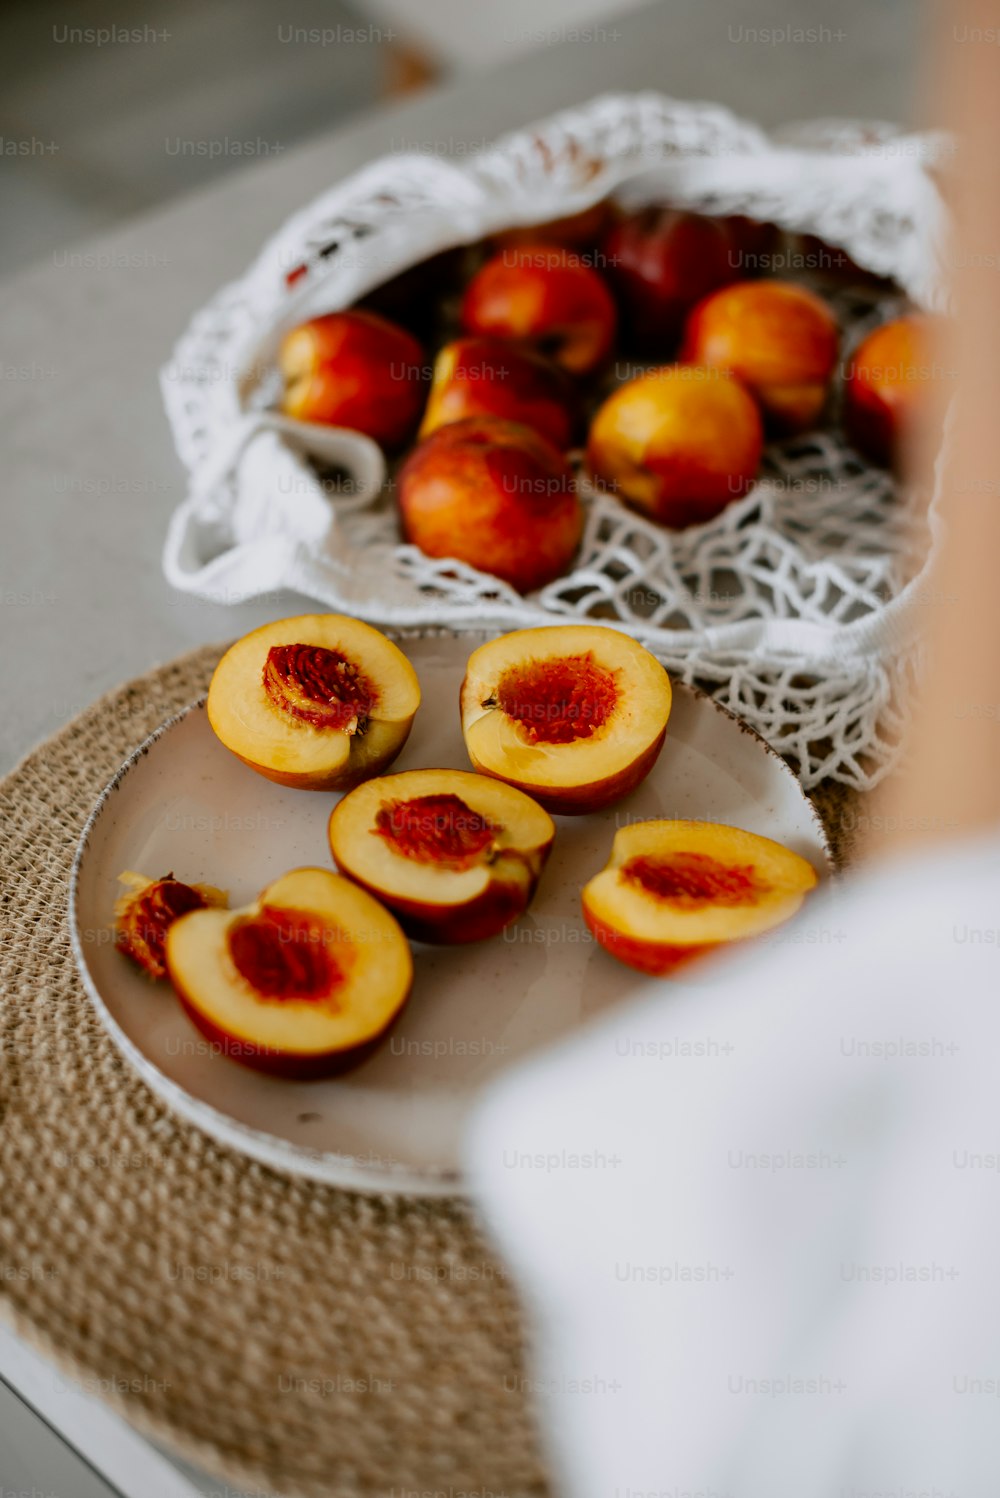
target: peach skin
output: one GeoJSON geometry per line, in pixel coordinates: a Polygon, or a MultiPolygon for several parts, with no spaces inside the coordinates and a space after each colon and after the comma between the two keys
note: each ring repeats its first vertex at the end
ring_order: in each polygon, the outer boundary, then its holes
{"type": "Polygon", "coordinates": [[[823,410],[838,354],[838,327],[831,310],[818,296],[795,283],[763,280],[740,282],[716,292],[697,305],[689,315],[680,356],[683,362],[726,369],[740,379],[757,399],[767,419],[777,431],[795,433],[815,426],[823,410]]]}
{"type": "Polygon", "coordinates": [[[844,376],[844,427],[852,443],[874,462],[886,466],[899,466],[903,442],[908,432],[931,407],[931,385],[936,370],[931,357],[928,318],[918,315],[909,315],[883,324],[866,337],[849,357],[844,376]]]}
{"type": "Polygon", "coordinates": [[[425,394],[425,361],[422,347],[412,335],[371,311],[356,310],[331,313],[308,321],[286,335],[279,350],[279,363],[285,382],[282,413],[299,421],[337,426],[361,432],[387,448],[397,447],[411,435],[419,417],[425,394]]]}
{"type": "Polygon", "coordinates": [[[723,222],[697,214],[657,207],[646,207],[622,219],[610,232],[603,245],[610,280],[616,292],[631,342],[661,360],[673,354],[688,310],[708,293],[736,279],[740,272],[734,267],[732,239],[723,222]]]}
{"type": "Polygon", "coordinates": [[[574,214],[534,225],[516,226],[493,235],[490,243],[498,250],[545,244],[578,250],[583,250],[599,241],[615,220],[617,211],[613,203],[606,199],[574,214]]]}
{"type": "Polygon", "coordinates": [[[398,482],[400,516],[405,537],[431,557],[454,558],[500,578],[522,593],[532,592],[564,573],[571,563],[582,536],[583,514],[572,471],[561,452],[528,426],[490,417],[473,417],[439,428],[412,452],[401,469],[398,482]]]}
{"type": "Polygon", "coordinates": [[[460,338],[442,347],[435,362],[430,394],[419,434],[421,440],[444,425],[470,417],[491,416],[528,425],[562,451],[570,447],[574,429],[575,395],[570,381],[558,367],[530,351],[496,339],[460,338]]]}
{"type": "Polygon", "coordinates": [[[744,387],[724,371],[672,364],[650,372],[618,388],[602,405],[592,421],[586,457],[592,476],[632,506],[665,526],[679,528],[708,521],[751,488],[759,468],[764,440],[758,408],[744,387]]]}
{"type": "Polygon", "coordinates": [[[469,283],[462,303],[461,320],[465,332],[524,342],[574,376],[589,376],[608,361],[614,341],[617,319],[613,297],[601,277],[578,256],[557,245],[537,244],[504,250],[486,263],[469,283]]]}

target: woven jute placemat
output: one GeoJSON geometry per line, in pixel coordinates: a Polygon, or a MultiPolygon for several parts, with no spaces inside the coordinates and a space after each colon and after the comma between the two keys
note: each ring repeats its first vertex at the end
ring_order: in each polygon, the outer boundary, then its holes
{"type": "MultiPolygon", "coordinates": [[[[85,996],[71,952],[66,911],[70,870],[82,827],[99,793],[128,754],[160,723],[204,691],[222,647],[205,647],[111,693],[37,749],[0,786],[3,856],[0,860],[0,1311],[82,1389],[107,1399],[140,1428],[231,1484],[309,1498],[412,1492],[540,1494],[545,1477],[522,1365],[522,1328],[513,1289],[464,1202],[359,1195],[280,1175],[225,1149],[167,1112],[121,1058],[85,996]]],[[[843,792],[833,789],[821,806],[833,831],[846,825],[843,792]]]]}

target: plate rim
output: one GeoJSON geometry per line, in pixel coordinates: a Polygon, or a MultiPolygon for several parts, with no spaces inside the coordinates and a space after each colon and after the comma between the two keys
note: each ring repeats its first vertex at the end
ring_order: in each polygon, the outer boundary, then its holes
{"type": "MultiPolygon", "coordinates": [[[[141,1080],[178,1116],[243,1155],[280,1172],[314,1180],[343,1189],[371,1193],[427,1197],[466,1196],[464,1173],[448,1166],[414,1165],[399,1161],[381,1161],[377,1166],[365,1165],[362,1157],[309,1148],[239,1121],[189,1092],[166,1074],[140,1050],[113,1015],[90,972],[80,934],[78,900],[82,870],[93,831],[114,793],[157,741],[194,712],[206,709],[207,690],[162,721],[129,753],[102,789],[81,830],[70,871],[67,911],[70,938],[75,964],[88,998],[109,1035],[141,1080]]],[[[671,678],[671,687],[708,704],[759,743],[796,786],[805,805],[825,859],[827,880],[837,876],[830,841],[819,813],[792,767],[756,729],[698,685],[671,678]]],[[[483,634],[496,637],[509,631],[474,628],[460,629],[447,626],[382,631],[392,640],[483,634]]]]}

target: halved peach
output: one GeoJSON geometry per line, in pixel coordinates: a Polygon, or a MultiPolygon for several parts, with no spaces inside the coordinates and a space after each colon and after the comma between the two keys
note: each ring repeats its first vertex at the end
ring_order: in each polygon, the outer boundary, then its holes
{"type": "Polygon", "coordinates": [[[207,703],[210,725],[223,744],[258,773],[281,784],[308,789],[346,789],[387,768],[402,749],[421,699],[416,672],[398,647],[379,631],[355,619],[335,614],[303,615],[265,625],[237,641],[221,659],[212,678],[207,703]]]}
{"type": "Polygon", "coordinates": [[[329,834],[334,859],[342,872],[373,893],[395,913],[406,932],[416,939],[450,944],[481,940],[495,935],[526,911],[556,834],[552,819],[535,801],[510,786],[468,772],[446,769],[419,769],[368,781],[341,800],[330,817],[329,834]]]}
{"type": "Polygon", "coordinates": [[[816,882],[816,872],[804,858],[770,839],[726,825],[687,821],[651,820],[624,827],[616,833],[608,866],[587,883],[582,894],[583,916],[598,942],[623,963],[645,973],[663,975],[720,946],[757,937],[793,917],[816,882]]]}
{"type": "Polygon", "coordinates": [[[577,815],[599,809],[627,794],[647,776],[662,746],[671,706],[671,685],[665,669],[642,645],[615,629],[591,625],[541,627],[511,632],[478,648],[469,659],[460,699],[463,734],[472,765],[482,774],[494,777],[532,795],[546,810],[577,815]]]}
{"type": "Polygon", "coordinates": [[[190,911],[210,907],[226,907],[227,895],[216,887],[203,884],[188,884],[175,878],[172,872],[156,880],[127,869],[118,876],[118,881],[124,888],[114,907],[116,948],[131,959],[154,979],[166,977],[165,946],[166,932],[172,923],[190,911]]]}
{"type": "Polygon", "coordinates": [[[230,1057],[261,1070],[292,1076],[324,1076],[363,1060],[398,1015],[409,994],[413,975],[412,958],[405,937],[391,914],[355,884],[325,869],[304,867],[286,874],[266,888],[254,905],[232,912],[209,909],[195,911],[177,920],[167,932],[166,952],[169,974],[182,1003],[198,1028],[230,1057]]]}

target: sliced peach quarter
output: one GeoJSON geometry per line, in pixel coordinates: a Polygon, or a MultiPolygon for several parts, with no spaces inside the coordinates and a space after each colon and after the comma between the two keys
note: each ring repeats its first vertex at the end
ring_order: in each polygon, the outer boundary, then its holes
{"type": "Polygon", "coordinates": [[[261,1070],[292,1076],[325,1076],[364,1059],[398,1015],[411,989],[413,970],[409,945],[391,913],[355,884],[323,868],[301,868],[284,875],[264,890],[255,905],[232,912],[210,909],[195,911],[176,921],[169,929],[166,946],[168,972],[182,1003],[197,1027],[229,1057],[261,1070]]]}
{"type": "Polygon", "coordinates": [[[510,786],[468,772],[446,769],[419,769],[368,781],[338,802],[330,818],[329,833],[333,857],[342,872],[374,894],[395,913],[408,935],[427,942],[462,943],[493,937],[527,910],[556,833],[552,819],[535,801],[510,786]]]}
{"type": "Polygon", "coordinates": [[[208,696],[208,719],[221,742],[246,764],[274,782],[305,789],[346,789],[387,768],[402,749],[421,699],[416,672],[399,648],[379,631],[355,619],[335,614],[312,614],[267,624],[242,638],[227,651],[214,672],[208,696]]]}
{"type": "Polygon", "coordinates": [[[673,696],[665,668],[642,646],[622,632],[603,626],[575,625],[542,627],[511,632],[478,648],[469,659],[460,699],[463,734],[471,762],[479,773],[500,779],[534,797],[548,811],[579,815],[605,807],[634,789],[652,769],[663,742],[673,696]]]}
{"type": "Polygon", "coordinates": [[[584,918],[599,943],[623,963],[642,972],[663,975],[716,948],[762,935],[793,917],[816,882],[816,872],[805,859],[771,839],[726,825],[689,821],[653,820],[625,826],[616,833],[609,865],[586,884],[582,896],[584,918]]]}
{"type": "Polygon", "coordinates": [[[205,884],[189,884],[175,878],[172,872],[155,880],[130,870],[126,870],[117,877],[124,890],[115,903],[115,944],[118,950],[130,958],[154,980],[166,977],[165,940],[168,928],[183,915],[191,911],[211,907],[226,907],[228,897],[223,891],[205,884]]]}

